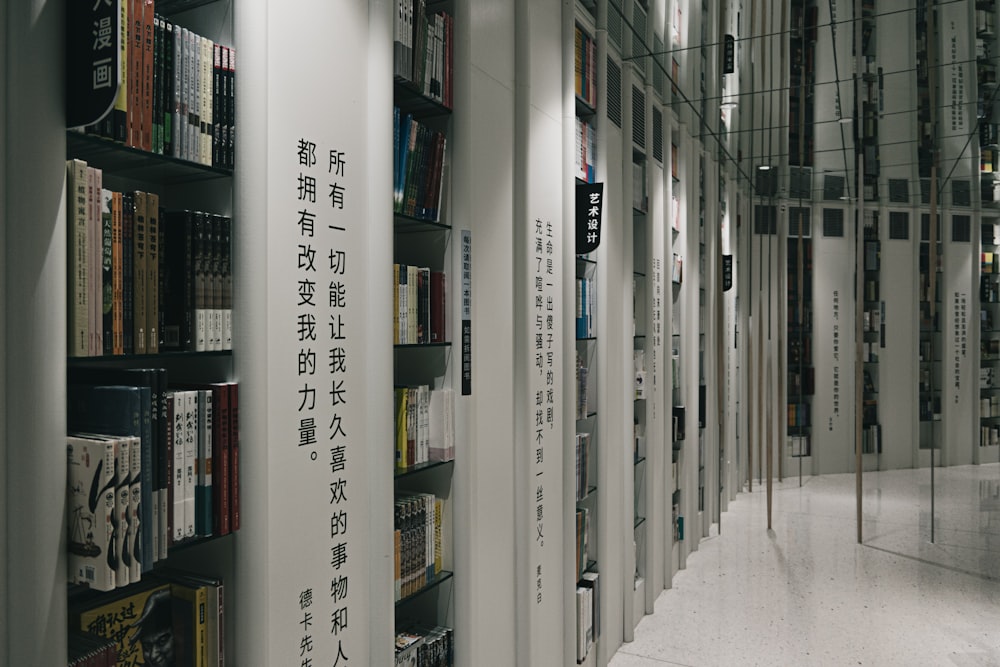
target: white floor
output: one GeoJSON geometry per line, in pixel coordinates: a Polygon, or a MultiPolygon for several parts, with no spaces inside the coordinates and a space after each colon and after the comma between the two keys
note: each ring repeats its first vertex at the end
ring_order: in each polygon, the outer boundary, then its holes
{"type": "Polygon", "coordinates": [[[935,544],[930,543],[930,473],[929,469],[864,474],[864,544],[856,543],[855,477],[851,474],[808,478],[800,489],[797,478],[775,485],[772,530],[767,532],[765,489],[755,484],[753,494],[741,493],[722,517],[722,534],[705,539],[674,579],[673,588],[660,594],[653,613],[638,623],[634,641],[623,645],[610,663],[612,667],[638,667],[740,665],[1000,666],[1000,465],[937,469],[935,483],[935,544]]]}

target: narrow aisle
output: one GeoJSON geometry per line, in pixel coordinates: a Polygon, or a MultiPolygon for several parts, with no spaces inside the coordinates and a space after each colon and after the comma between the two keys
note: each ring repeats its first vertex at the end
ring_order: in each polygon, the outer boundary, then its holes
{"type": "Polygon", "coordinates": [[[800,490],[797,478],[775,485],[773,531],[766,530],[766,493],[755,484],[754,494],[741,493],[723,517],[722,535],[705,539],[655,605],[655,613],[641,620],[632,643],[623,645],[611,662],[612,667],[776,665],[979,666],[1000,665],[1000,468],[996,464],[938,469],[936,483],[936,544],[929,543],[930,473],[925,469],[865,474],[865,545],[856,544],[854,475],[834,475],[807,479],[800,490]]]}

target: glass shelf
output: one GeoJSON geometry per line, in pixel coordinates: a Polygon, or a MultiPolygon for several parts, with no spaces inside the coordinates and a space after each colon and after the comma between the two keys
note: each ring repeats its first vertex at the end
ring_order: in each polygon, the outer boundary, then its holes
{"type": "Polygon", "coordinates": [[[209,351],[188,351],[178,350],[147,354],[109,355],[77,357],[67,357],[67,364],[73,366],[78,366],[96,364],[109,364],[151,361],[166,361],[172,359],[183,359],[217,357],[230,357],[234,354],[232,350],[209,351]]]}
{"type": "Polygon", "coordinates": [[[451,580],[454,574],[450,571],[443,570],[425,584],[422,588],[408,596],[399,600],[394,604],[397,608],[402,605],[437,587],[446,581],[451,580]]]}
{"type": "Polygon", "coordinates": [[[640,527],[646,522],[646,518],[644,517],[637,517],[634,524],[634,529],[638,529],[640,527]]]}
{"type": "Polygon", "coordinates": [[[443,461],[434,461],[418,464],[404,469],[394,468],[394,475],[395,479],[399,479],[420,473],[425,471],[443,467],[454,463],[454,459],[443,461]]]}
{"type": "Polygon", "coordinates": [[[425,96],[415,88],[413,83],[400,77],[395,77],[393,91],[393,100],[395,105],[399,107],[402,112],[409,113],[418,118],[426,118],[452,115],[452,109],[440,103],[425,96]]]}
{"type": "Polygon", "coordinates": [[[394,350],[425,349],[437,348],[437,349],[449,347],[453,344],[449,341],[436,343],[423,343],[401,344],[394,344],[394,350]]]}
{"type": "Polygon", "coordinates": [[[394,213],[394,232],[399,233],[445,232],[450,232],[452,229],[451,225],[439,222],[411,216],[400,213],[394,213]]]}
{"type": "Polygon", "coordinates": [[[141,181],[162,184],[177,184],[203,181],[215,178],[231,178],[233,171],[211,166],[133,148],[96,135],[92,135],[70,130],[66,130],[67,156],[85,160],[89,166],[97,167],[116,176],[125,176],[141,181]]]}

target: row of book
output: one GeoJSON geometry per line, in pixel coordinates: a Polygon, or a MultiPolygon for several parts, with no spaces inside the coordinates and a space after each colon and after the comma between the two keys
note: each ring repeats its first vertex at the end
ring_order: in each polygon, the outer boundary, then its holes
{"type": "Polygon", "coordinates": [[[453,37],[454,23],[451,15],[443,11],[431,13],[427,10],[427,0],[397,0],[393,30],[393,57],[394,77],[408,82],[426,97],[437,102],[450,109],[453,101],[453,37]]]}
{"type": "Polygon", "coordinates": [[[596,303],[595,282],[593,278],[576,278],[576,339],[594,338],[595,334],[595,325],[594,308],[596,303]]]}
{"type": "Polygon", "coordinates": [[[427,267],[421,267],[411,264],[395,263],[393,267],[393,344],[421,344],[446,342],[446,274],[441,271],[433,271],[427,267]]]}
{"type": "Polygon", "coordinates": [[[863,285],[864,289],[863,295],[864,301],[871,302],[877,301],[879,298],[879,281],[874,278],[866,278],[863,285]]]}
{"type": "Polygon", "coordinates": [[[979,383],[980,389],[990,389],[998,386],[997,381],[998,376],[995,368],[991,367],[979,368],[979,383]]]}
{"type": "Polygon", "coordinates": [[[882,454],[881,426],[878,424],[868,424],[863,427],[862,434],[862,454],[882,454]]]}
{"type": "Polygon", "coordinates": [[[394,153],[394,169],[393,176],[395,213],[424,220],[438,221],[440,217],[446,158],[447,139],[444,133],[418,121],[412,114],[406,114],[398,107],[394,107],[394,153]]]}
{"type": "Polygon", "coordinates": [[[996,417],[1000,416],[1000,396],[993,396],[989,397],[982,397],[980,400],[980,418],[992,417],[996,417]]]}
{"type": "Polygon", "coordinates": [[[815,387],[815,370],[811,367],[805,367],[801,371],[795,366],[790,366],[788,374],[788,396],[793,397],[797,397],[800,393],[804,395],[813,395],[815,387]]]}
{"type": "Polygon", "coordinates": [[[443,562],[442,537],[441,533],[442,523],[443,500],[429,493],[405,493],[395,497],[394,516],[394,595],[397,602],[419,592],[441,575],[443,562]]]}
{"type": "Polygon", "coordinates": [[[881,310],[876,308],[876,309],[867,310],[863,311],[863,332],[880,332],[882,323],[881,316],[881,310]]]}
{"type": "Polygon", "coordinates": [[[576,356],[576,398],[575,411],[577,420],[585,419],[588,415],[588,394],[589,370],[578,350],[576,356]]]}
{"type": "Polygon", "coordinates": [[[156,14],[154,0],[121,0],[123,39],[121,46],[121,65],[117,80],[118,94],[113,108],[88,131],[138,149],[226,169],[234,168],[235,124],[235,51],[156,14]]]}
{"type": "Polygon", "coordinates": [[[810,407],[808,403],[789,403],[787,406],[787,425],[789,428],[806,427],[810,425],[810,407]]]}
{"type": "Polygon", "coordinates": [[[671,272],[671,279],[674,284],[678,285],[682,284],[683,276],[683,256],[677,253],[673,253],[672,257],[671,272]]]}
{"type": "Polygon", "coordinates": [[[877,400],[874,398],[865,398],[862,402],[862,420],[863,426],[867,427],[877,425],[878,421],[878,417],[877,400]]]}
{"type": "Polygon", "coordinates": [[[152,354],[168,350],[226,350],[232,348],[232,222],[230,217],[198,211],[166,211],[157,193],[139,191],[117,192],[103,187],[103,170],[88,166],[85,161],[75,159],[67,162],[68,194],[67,222],[68,238],[68,355],[76,357],[133,354],[152,354]]]}
{"type": "Polygon", "coordinates": [[[577,507],[575,515],[576,541],[576,569],[578,580],[588,570],[589,556],[590,511],[587,507],[577,507]]]}
{"type": "Polygon", "coordinates": [[[933,346],[933,341],[925,339],[921,339],[918,344],[918,360],[921,362],[930,362],[934,361],[933,346]]]}
{"type": "Polygon", "coordinates": [[[988,251],[981,252],[981,274],[1000,274],[1000,253],[988,251]]]}
{"type": "Polygon", "coordinates": [[[395,639],[395,667],[452,667],[454,663],[454,632],[452,628],[442,626],[424,627],[419,625],[397,632],[395,639]]]}
{"type": "Polygon", "coordinates": [[[576,117],[576,146],[574,155],[575,177],[588,183],[594,183],[596,179],[596,129],[591,123],[576,117]]]}
{"type": "Polygon", "coordinates": [[[801,363],[807,365],[812,364],[811,345],[811,338],[807,336],[800,338],[793,336],[788,340],[788,361],[789,365],[797,365],[801,363]]]}
{"type": "Polygon", "coordinates": [[[593,38],[580,25],[576,25],[574,41],[574,86],[576,97],[593,108],[597,106],[596,88],[595,84],[596,76],[596,45],[593,38]]]}
{"type": "Polygon", "coordinates": [[[117,667],[118,663],[117,643],[111,639],[82,631],[71,631],[68,636],[67,667],[117,667]]]}
{"type": "Polygon", "coordinates": [[[140,581],[156,562],[166,559],[172,546],[199,538],[227,534],[239,528],[239,461],[238,384],[223,383],[168,389],[164,369],[99,369],[71,367],[68,388],[68,424],[71,434],[67,443],[67,491],[69,581],[106,591],[140,581]]]}
{"type": "Polygon", "coordinates": [[[594,644],[598,640],[600,627],[599,576],[598,572],[584,572],[576,587],[577,649],[577,662],[582,663],[587,657],[594,644]]]}
{"type": "Polygon", "coordinates": [[[642,400],[646,398],[646,382],[645,359],[645,351],[641,349],[633,349],[633,355],[634,391],[633,398],[636,400],[642,400]]]}
{"type": "Polygon", "coordinates": [[[985,425],[980,427],[980,446],[984,447],[991,446],[996,446],[1000,445],[1000,425],[994,425],[986,426],[985,425]]]}
{"type": "Polygon", "coordinates": [[[588,495],[590,487],[590,471],[591,433],[575,433],[575,460],[576,482],[576,500],[581,501],[588,495]]]}
{"type": "Polygon", "coordinates": [[[672,505],[672,515],[673,537],[673,542],[678,542],[684,540],[684,517],[680,515],[678,502],[674,502],[672,505]]]}
{"type": "Polygon", "coordinates": [[[996,303],[1000,302],[1000,282],[991,279],[983,275],[980,284],[980,299],[982,303],[996,303]]]}
{"type": "MultiPolygon", "coordinates": [[[[76,637],[102,638],[101,647],[112,646],[91,662],[72,662],[68,664],[95,667],[130,665],[183,665],[193,667],[223,667],[226,663],[224,644],[225,606],[223,580],[219,577],[166,568],[159,568],[148,580],[112,595],[96,595],[86,591],[72,592],[69,601],[70,626],[80,630],[70,634],[71,658],[76,637]]],[[[93,644],[100,640],[89,639],[86,643],[93,644]]]]}
{"type": "Polygon", "coordinates": [[[865,363],[875,363],[879,362],[878,351],[880,347],[880,342],[864,342],[862,350],[862,361],[865,363]]]}
{"type": "Polygon", "coordinates": [[[395,467],[400,472],[426,463],[455,460],[455,394],[452,388],[431,389],[427,384],[409,387],[397,387],[394,391],[395,415],[395,467]]]}
{"type": "Polygon", "coordinates": [[[918,408],[919,421],[926,422],[940,420],[942,412],[941,407],[941,398],[939,394],[929,395],[924,394],[919,397],[918,408]]]}
{"type": "Polygon", "coordinates": [[[918,379],[918,387],[920,392],[931,392],[937,389],[934,382],[937,375],[933,369],[925,366],[920,368],[918,379]]]}

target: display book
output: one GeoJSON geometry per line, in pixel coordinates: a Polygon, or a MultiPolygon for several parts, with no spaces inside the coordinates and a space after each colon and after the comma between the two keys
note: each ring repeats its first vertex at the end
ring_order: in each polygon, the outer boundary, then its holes
{"type": "Polygon", "coordinates": [[[158,193],[139,190],[120,192],[104,187],[104,170],[76,157],[67,161],[68,201],[67,212],[69,277],[68,322],[69,356],[78,357],[155,353],[174,350],[217,351],[232,349],[232,312],[233,290],[231,246],[232,220],[230,216],[190,210],[166,210],[158,193]]]}
{"type": "Polygon", "coordinates": [[[880,273],[881,253],[877,212],[866,212],[864,228],[864,256],[863,260],[864,280],[862,333],[863,337],[863,368],[862,429],[862,454],[881,454],[882,449],[881,434],[881,426],[878,419],[878,352],[884,341],[884,327],[880,297],[880,273]]]}
{"type": "Polygon", "coordinates": [[[92,591],[81,589],[71,593],[69,604],[70,646],[70,665],[80,664],[95,667],[133,665],[186,665],[192,667],[222,666],[226,664],[225,639],[225,586],[220,578],[162,567],[140,582],[109,595],[97,595],[92,591]],[[76,646],[92,654],[89,662],[72,662],[76,646]]]}
{"type": "Polygon", "coordinates": [[[394,360],[394,527],[395,665],[410,667],[454,665],[455,633],[437,609],[453,606],[439,601],[451,595],[451,587],[440,585],[451,579],[452,556],[447,540],[451,532],[449,513],[455,444],[456,394],[447,382],[450,343],[446,268],[450,257],[451,227],[446,221],[449,180],[448,140],[452,94],[453,18],[447,11],[432,11],[424,0],[394,0],[393,52],[394,94],[393,135],[393,208],[395,239],[392,290],[394,360]]]}
{"type": "Polygon", "coordinates": [[[235,85],[236,58],[234,49],[217,43],[157,13],[154,0],[121,0],[120,66],[117,79],[118,94],[112,108],[100,119],[84,129],[87,133],[121,143],[131,148],[229,170],[235,166],[235,85]]]}

